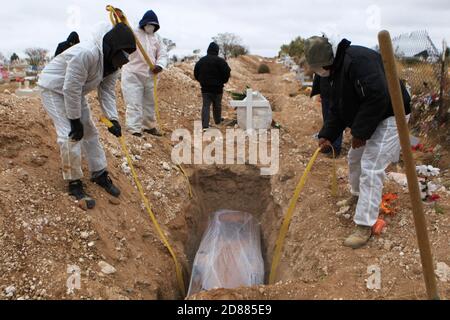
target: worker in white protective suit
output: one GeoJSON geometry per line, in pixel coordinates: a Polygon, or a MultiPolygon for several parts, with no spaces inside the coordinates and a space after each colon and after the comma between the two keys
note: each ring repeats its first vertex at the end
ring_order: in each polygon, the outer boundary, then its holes
{"type": "MultiPolygon", "coordinates": [[[[350,41],[343,39],[339,44],[335,55],[331,45],[326,37],[312,37],[305,42],[305,53],[307,61],[313,71],[322,77],[330,77],[332,102],[331,113],[319,135],[320,140],[319,145],[323,148],[329,148],[345,128],[351,128],[352,142],[352,147],[349,152],[349,178],[352,196],[348,201],[348,205],[357,204],[354,219],[356,227],[353,233],[345,240],[344,245],[356,249],[365,245],[369,240],[372,234],[372,228],[377,221],[381,204],[385,171],[389,164],[398,160],[400,145],[396,123],[390,98],[382,60],[380,54],[373,50],[364,47],[351,45],[350,41]]],[[[410,104],[411,98],[402,82],[401,84],[406,115],[410,114],[410,104]]]]}
{"type": "Polygon", "coordinates": [[[119,197],[120,191],[109,178],[105,154],[99,140],[98,132],[91,116],[91,112],[85,96],[90,92],[97,88],[99,102],[104,115],[113,123],[113,127],[108,130],[117,137],[121,137],[121,129],[118,119],[116,104],[115,86],[119,69],[128,62],[128,56],[136,50],[136,42],[132,32],[125,24],[119,24],[114,27],[103,22],[98,27],[92,39],[81,43],[67,50],[52,60],[42,72],[38,84],[42,90],[41,94],[44,107],[54,124],[61,153],[63,176],[64,180],[69,181],[69,194],[73,196],[78,200],[85,200],[89,209],[95,207],[95,201],[85,193],[81,180],[83,176],[81,164],[82,150],[87,158],[92,181],[104,188],[112,196],[119,197]]]}
{"type": "Polygon", "coordinates": [[[163,136],[159,130],[155,113],[154,78],[167,67],[167,52],[164,44],[160,36],[156,33],[160,28],[157,15],[151,10],[146,12],[139,24],[139,27],[134,32],[137,38],[142,44],[154,67],[151,70],[139,49],[130,56],[130,62],[122,69],[122,89],[126,105],[126,121],[127,129],[135,136],[141,137],[143,132],[157,136],[163,136]]]}

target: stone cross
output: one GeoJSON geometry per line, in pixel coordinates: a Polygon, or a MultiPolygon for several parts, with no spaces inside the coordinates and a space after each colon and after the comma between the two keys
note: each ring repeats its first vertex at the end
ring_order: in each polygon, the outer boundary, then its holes
{"type": "Polygon", "coordinates": [[[241,101],[232,100],[230,103],[231,106],[237,108],[247,108],[246,125],[248,131],[249,129],[249,131],[253,129],[253,108],[270,108],[270,104],[269,101],[265,100],[254,100],[254,96],[255,98],[257,95],[257,91],[253,92],[251,88],[247,90],[247,95],[245,99],[241,101]]]}

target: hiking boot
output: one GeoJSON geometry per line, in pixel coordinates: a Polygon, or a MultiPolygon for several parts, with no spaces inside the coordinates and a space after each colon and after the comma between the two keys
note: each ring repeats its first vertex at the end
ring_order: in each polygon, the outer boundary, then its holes
{"type": "Polygon", "coordinates": [[[92,209],[94,208],[96,203],[94,199],[92,199],[89,195],[85,193],[83,185],[81,181],[82,180],[76,180],[74,181],[70,181],[69,184],[69,195],[75,197],[76,200],[81,201],[85,201],[87,209],[92,209]]]}
{"type": "Polygon", "coordinates": [[[344,245],[344,246],[349,247],[353,249],[357,249],[363,247],[369,240],[372,234],[372,227],[363,226],[357,225],[355,231],[345,240],[344,245]]]}
{"type": "Polygon", "coordinates": [[[144,130],[144,132],[158,137],[162,137],[163,135],[158,129],[154,128],[152,129],[148,129],[144,130]]]}
{"type": "Polygon", "coordinates": [[[109,176],[107,171],[105,171],[102,175],[96,178],[91,179],[91,181],[97,184],[103,188],[111,195],[115,197],[119,197],[121,193],[119,189],[115,186],[114,185],[110,177],[109,176]]]}

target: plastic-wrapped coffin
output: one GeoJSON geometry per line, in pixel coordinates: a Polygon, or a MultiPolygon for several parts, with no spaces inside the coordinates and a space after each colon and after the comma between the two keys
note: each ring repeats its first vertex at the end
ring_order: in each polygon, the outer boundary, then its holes
{"type": "Polygon", "coordinates": [[[226,210],[220,210],[212,215],[209,225],[204,235],[194,262],[190,286],[188,296],[204,291],[219,288],[225,288],[230,289],[245,286],[253,286],[263,284],[264,280],[264,262],[262,257],[261,248],[260,230],[259,225],[255,218],[250,213],[226,210]]]}

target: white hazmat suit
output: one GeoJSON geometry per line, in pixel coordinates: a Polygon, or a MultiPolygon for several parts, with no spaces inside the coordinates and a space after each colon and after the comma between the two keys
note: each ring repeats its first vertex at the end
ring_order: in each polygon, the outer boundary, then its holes
{"type": "MultiPolygon", "coordinates": [[[[140,133],[144,130],[149,130],[157,128],[155,112],[154,87],[154,76],[139,49],[129,57],[130,62],[122,68],[122,90],[127,108],[126,115],[126,122],[127,128],[132,134],[136,133],[140,133]]],[[[143,29],[139,28],[134,30],[136,36],[143,46],[154,66],[158,66],[164,69],[167,67],[168,58],[165,46],[160,36],[155,33],[146,33],[143,29]]]]}
{"type": "Polygon", "coordinates": [[[100,143],[98,133],[91,116],[90,109],[85,96],[94,89],[98,89],[98,96],[101,108],[105,117],[111,120],[119,120],[116,105],[115,85],[117,78],[117,71],[104,79],[103,38],[112,28],[110,24],[102,23],[97,27],[92,39],[74,46],[55,58],[44,70],[39,80],[38,84],[42,91],[42,100],[45,109],[53,121],[56,131],[61,154],[63,169],[63,176],[65,180],[73,181],[81,179],[83,175],[81,164],[82,150],[87,157],[89,168],[92,174],[107,170],[107,163],[104,151],[100,143]],[[71,130],[70,120],[80,119],[84,129],[84,138],[78,142],[74,142],[68,137],[71,130]]]}
{"type": "MultiPolygon", "coordinates": [[[[395,117],[389,117],[380,123],[371,138],[366,141],[366,145],[360,148],[356,149],[351,148],[348,156],[349,166],[349,176],[351,191],[352,195],[359,196],[354,222],[358,225],[372,227],[377,222],[382,196],[386,168],[393,162],[398,162],[401,149],[395,117]]],[[[409,115],[406,119],[409,120],[409,115]]]]}

